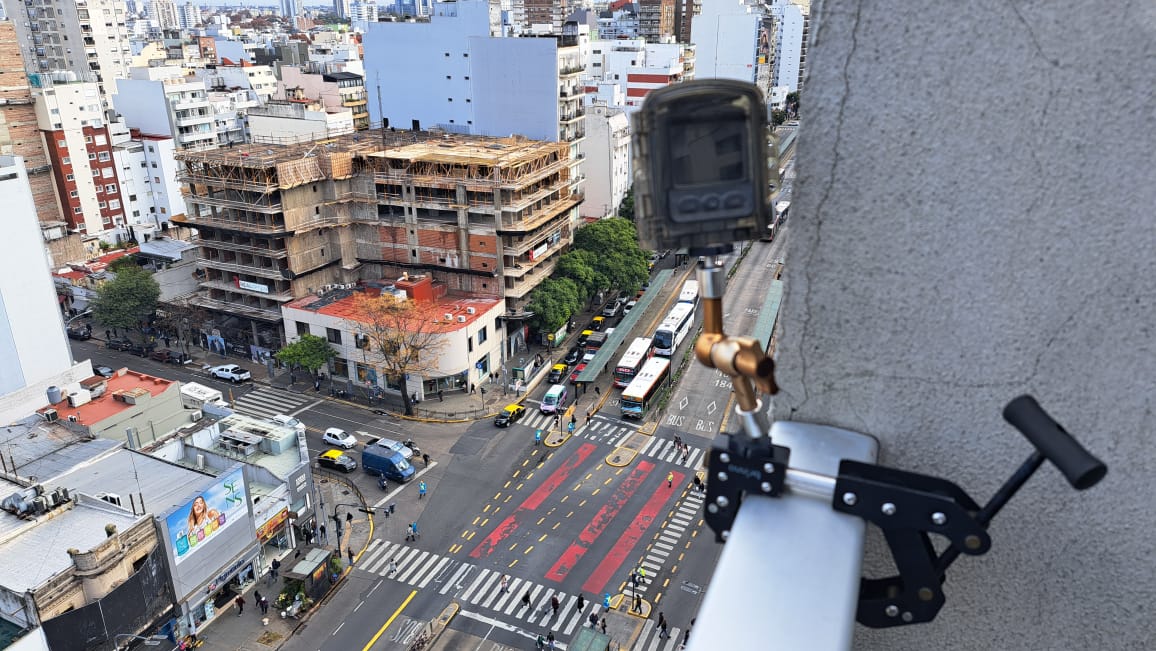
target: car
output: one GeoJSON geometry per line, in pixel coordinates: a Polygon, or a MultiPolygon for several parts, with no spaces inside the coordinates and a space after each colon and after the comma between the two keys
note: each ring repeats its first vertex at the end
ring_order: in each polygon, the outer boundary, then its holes
{"type": "Polygon", "coordinates": [[[387,438],[381,438],[376,441],[375,445],[390,450],[400,453],[404,459],[408,460],[412,458],[414,453],[410,447],[398,441],[387,438]]]}
{"type": "Polygon", "coordinates": [[[584,367],[588,364],[593,361],[597,354],[597,351],[592,352],[588,351],[584,355],[582,359],[582,366],[584,367]]]}
{"type": "Polygon", "coordinates": [[[623,304],[620,300],[615,300],[605,306],[602,312],[602,316],[606,318],[613,318],[618,316],[621,312],[623,304]]]}
{"type": "Polygon", "coordinates": [[[356,461],[344,453],[338,450],[328,450],[321,453],[317,458],[318,465],[323,468],[342,471],[347,473],[351,472],[357,468],[356,461]]]}
{"type": "Polygon", "coordinates": [[[71,327],[67,329],[67,334],[68,338],[83,341],[91,338],[91,331],[86,328],[80,327],[81,328],[71,327]]]}
{"type": "Polygon", "coordinates": [[[632,293],[626,290],[621,290],[617,296],[617,300],[624,303],[630,299],[631,294],[632,293]]]}
{"type": "Polygon", "coordinates": [[[590,336],[594,334],[594,330],[586,329],[581,332],[577,340],[576,345],[580,348],[584,348],[590,336]]]}
{"type": "Polygon", "coordinates": [[[582,371],[586,369],[587,363],[582,363],[577,366],[571,374],[569,379],[572,384],[577,382],[577,378],[582,371]]]}
{"type": "Polygon", "coordinates": [[[547,381],[552,384],[560,382],[568,370],[569,366],[563,363],[558,363],[553,365],[547,377],[547,381]]]}
{"type": "Polygon", "coordinates": [[[623,314],[629,314],[633,308],[637,305],[638,301],[636,300],[629,300],[623,308],[623,314]]]}
{"type": "Polygon", "coordinates": [[[284,414],[278,414],[271,417],[269,420],[278,425],[294,429],[299,434],[304,434],[306,430],[305,424],[298,419],[284,414]]]}
{"type": "Polygon", "coordinates": [[[600,315],[594,317],[589,327],[592,330],[596,332],[602,331],[606,324],[606,317],[600,315]]]}
{"type": "Polygon", "coordinates": [[[153,350],[149,353],[149,357],[154,360],[164,363],[180,363],[181,358],[181,354],[166,348],[153,350]]]}
{"type": "Polygon", "coordinates": [[[583,351],[581,345],[571,348],[563,359],[563,363],[569,366],[578,362],[582,355],[583,351]]]}
{"type": "Polygon", "coordinates": [[[526,410],[522,405],[516,404],[512,404],[505,407],[494,420],[494,425],[498,427],[507,427],[514,422],[520,419],[524,414],[526,410]]]}
{"type": "Polygon", "coordinates": [[[119,338],[114,339],[109,339],[106,343],[106,348],[114,350],[126,351],[130,350],[134,347],[134,343],[127,339],[119,338]]]}
{"type": "Polygon", "coordinates": [[[99,376],[107,378],[111,377],[115,375],[115,371],[111,368],[107,366],[98,366],[94,368],[94,373],[99,376]]]}
{"type": "Polygon", "coordinates": [[[329,427],[323,434],[322,439],[325,443],[341,447],[345,449],[351,449],[355,447],[357,443],[356,437],[339,428],[329,427]]]}
{"type": "Polygon", "coordinates": [[[153,344],[135,344],[126,350],[129,352],[140,357],[148,357],[154,346],[153,344]]]}
{"type": "Polygon", "coordinates": [[[251,372],[234,364],[231,364],[214,367],[209,369],[209,373],[211,377],[218,379],[228,380],[235,383],[251,380],[251,372]]]}

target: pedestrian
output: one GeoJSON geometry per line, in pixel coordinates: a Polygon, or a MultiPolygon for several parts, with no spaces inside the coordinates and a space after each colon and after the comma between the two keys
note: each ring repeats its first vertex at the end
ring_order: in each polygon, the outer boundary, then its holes
{"type": "Polygon", "coordinates": [[[469,389],[470,387],[470,394],[474,394],[476,392],[476,388],[474,384],[471,383],[469,389]]]}
{"type": "Polygon", "coordinates": [[[351,547],[347,549],[347,554],[349,561],[350,566],[354,566],[354,553],[351,547]]]}
{"type": "Polygon", "coordinates": [[[668,488],[671,488],[674,476],[673,471],[669,472],[668,473],[667,479],[668,483],[668,488]]]}
{"type": "Polygon", "coordinates": [[[242,595],[238,595],[234,601],[237,608],[237,613],[239,617],[242,616],[245,604],[245,600],[242,595]]]}
{"type": "Polygon", "coordinates": [[[315,391],[320,392],[320,387],[321,383],[320,379],[315,379],[314,383],[314,387],[315,391]]]}
{"type": "Polygon", "coordinates": [[[607,623],[605,617],[602,617],[600,621],[600,627],[603,634],[605,635],[607,630],[607,623]]]}
{"type": "Polygon", "coordinates": [[[645,569],[642,565],[641,562],[638,567],[638,573],[641,579],[645,580],[644,579],[646,578],[645,569]]]}
{"type": "Polygon", "coordinates": [[[529,590],[527,590],[522,597],[521,602],[523,608],[528,608],[531,604],[531,595],[529,590]]]}
{"type": "Polygon", "coordinates": [[[254,602],[258,604],[259,606],[259,603],[262,598],[262,594],[258,591],[254,590],[254,602]]]}
{"type": "Polygon", "coordinates": [[[536,640],[536,649],[540,650],[545,647],[545,639],[543,635],[539,633],[536,640]]]}
{"type": "Polygon", "coordinates": [[[166,347],[170,347],[170,339],[167,335],[163,337],[163,341],[164,341],[166,347]]]}
{"type": "Polygon", "coordinates": [[[633,588],[637,589],[639,585],[639,577],[637,573],[633,572],[631,574],[631,580],[633,588]]]}
{"type": "Polygon", "coordinates": [[[442,389],[439,389],[437,393],[439,401],[440,402],[444,402],[444,393],[442,389]]]}
{"type": "Polygon", "coordinates": [[[568,433],[573,434],[575,429],[575,424],[573,420],[571,420],[571,421],[568,425],[568,433]]]}
{"type": "Polygon", "coordinates": [[[611,608],[610,601],[610,597],[609,593],[604,593],[603,608],[607,610],[611,608]]]}
{"type": "Polygon", "coordinates": [[[422,481],[419,482],[418,490],[419,488],[419,499],[424,498],[427,492],[427,486],[423,479],[422,481]]]}
{"type": "Polygon", "coordinates": [[[636,612],[642,612],[642,600],[640,595],[635,594],[634,599],[634,605],[633,610],[636,612]]]}
{"type": "Polygon", "coordinates": [[[600,388],[599,386],[595,386],[594,389],[596,396],[600,396],[600,388]]]}
{"type": "Polygon", "coordinates": [[[557,595],[551,597],[550,604],[554,615],[556,616],[560,605],[557,595]]]}
{"type": "Polygon", "coordinates": [[[504,594],[508,592],[509,582],[509,576],[505,574],[501,580],[500,587],[500,594],[504,594]]]}
{"type": "Polygon", "coordinates": [[[688,461],[689,455],[690,453],[688,448],[684,448],[682,459],[682,463],[684,464],[688,461]]]}
{"type": "Polygon", "coordinates": [[[681,450],[682,443],[681,438],[680,436],[676,435],[674,438],[674,444],[676,448],[681,450]]]}
{"type": "Polygon", "coordinates": [[[576,416],[575,416],[572,411],[570,419],[570,423],[572,426],[576,424],[576,416]]]}
{"type": "Polygon", "coordinates": [[[555,638],[552,631],[548,633],[546,639],[547,645],[547,649],[553,651],[555,648],[555,638]]]}
{"type": "Polygon", "coordinates": [[[584,610],[585,604],[584,596],[582,594],[578,594],[576,606],[578,611],[580,612],[584,610]]]}
{"type": "Polygon", "coordinates": [[[589,422],[592,416],[592,409],[588,409],[586,413],[586,424],[589,424],[589,422]]]}
{"type": "Polygon", "coordinates": [[[702,482],[698,475],[696,474],[693,480],[694,491],[698,492],[702,490],[702,482]]]}
{"type": "Polygon", "coordinates": [[[480,396],[484,399],[485,393],[485,387],[483,386],[484,387],[479,387],[480,396]]]}
{"type": "Polygon", "coordinates": [[[106,329],[105,333],[106,337],[106,342],[111,339],[111,331],[107,329],[106,329]]]}
{"type": "Polygon", "coordinates": [[[425,466],[428,467],[430,462],[430,455],[427,453],[423,453],[422,457],[425,466]]]}
{"type": "Polygon", "coordinates": [[[660,630],[660,637],[668,637],[667,624],[663,612],[659,611],[658,626],[660,630]]]}
{"type": "Polygon", "coordinates": [[[598,615],[593,612],[589,616],[588,620],[589,620],[592,629],[596,627],[598,623],[598,615]]]}
{"type": "Polygon", "coordinates": [[[689,627],[685,630],[682,644],[684,647],[688,644],[690,632],[690,627],[689,627]]]}
{"type": "Polygon", "coordinates": [[[541,441],[541,429],[537,429],[535,434],[534,445],[538,446],[541,441]]]}
{"type": "Polygon", "coordinates": [[[269,581],[270,584],[278,578],[279,570],[281,566],[279,559],[274,558],[272,561],[270,566],[269,581]]]}
{"type": "Polygon", "coordinates": [[[391,559],[389,566],[389,572],[391,575],[397,572],[398,568],[397,563],[397,557],[391,559]]]}

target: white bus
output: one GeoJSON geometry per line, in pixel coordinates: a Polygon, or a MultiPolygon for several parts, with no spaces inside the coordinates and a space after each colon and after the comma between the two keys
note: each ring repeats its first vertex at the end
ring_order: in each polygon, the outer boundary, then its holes
{"type": "Polygon", "coordinates": [[[669,378],[670,362],[667,358],[653,357],[647,361],[640,372],[623,391],[620,401],[621,413],[624,418],[630,418],[641,419],[649,408],[651,400],[656,397],[659,391],[669,378]]]}
{"type": "Polygon", "coordinates": [[[699,284],[697,280],[687,280],[684,284],[679,295],[678,302],[681,303],[688,303],[693,305],[697,305],[699,294],[699,284]]]}
{"type": "Polygon", "coordinates": [[[544,413],[557,414],[564,407],[568,394],[568,388],[563,384],[554,384],[546,393],[540,405],[540,411],[544,413]]]}
{"type": "Polygon", "coordinates": [[[614,385],[621,388],[627,387],[646,361],[652,356],[652,339],[643,337],[639,337],[634,340],[613,371],[614,385]]]}
{"type": "Polygon", "coordinates": [[[676,303],[655,332],[653,342],[656,354],[668,357],[673,356],[677,348],[686,337],[693,323],[695,314],[695,307],[692,303],[676,303]]]}

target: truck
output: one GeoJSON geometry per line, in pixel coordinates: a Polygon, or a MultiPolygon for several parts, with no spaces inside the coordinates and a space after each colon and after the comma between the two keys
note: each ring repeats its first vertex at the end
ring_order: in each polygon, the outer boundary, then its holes
{"type": "Polygon", "coordinates": [[[183,408],[195,410],[203,410],[206,405],[229,410],[230,404],[225,399],[221,391],[198,383],[190,382],[181,385],[180,391],[183,408]]]}

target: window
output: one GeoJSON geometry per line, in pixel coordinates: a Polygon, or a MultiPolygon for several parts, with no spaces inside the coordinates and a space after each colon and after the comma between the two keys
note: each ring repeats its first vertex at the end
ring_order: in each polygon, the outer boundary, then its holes
{"type": "Polygon", "coordinates": [[[63,157],[60,162],[64,165],[70,165],[70,157],[63,157]]]}
{"type": "Polygon", "coordinates": [[[349,367],[348,362],[346,359],[338,357],[332,360],[332,364],[331,377],[348,378],[349,374],[349,367]]]}
{"type": "Polygon", "coordinates": [[[157,166],[156,162],[151,162],[151,167],[155,169],[157,166]]]}
{"type": "Polygon", "coordinates": [[[81,214],[82,209],[80,208],[82,207],[76,206],[78,207],[74,207],[73,210],[74,214],[81,214]]]}
{"type": "Polygon", "coordinates": [[[65,149],[67,148],[67,141],[62,139],[57,141],[58,148],[65,149]]]}
{"type": "Polygon", "coordinates": [[[121,208],[121,202],[115,199],[109,201],[109,208],[113,210],[117,210],[121,208]]]}
{"type": "Polygon", "coordinates": [[[160,181],[159,177],[153,177],[153,181],[156,183],[160,183],[160,181]]]}
{"type": "Polygon", "coordinates": [[[115,194],[117,193],[117,188],[116,184],[109,184],[104,187],[106,193],[115,194]]]}
{"type": "Polygon", "coordinates": [[[90,135],[84,137],[84,141],[89,144],[93,143],[93,139],[90,135]]]}
{"type": "MultiPolygon", "coordinates": [[[[92,168],[92,176],[95,177],[99,177],[100,173],[100,172],[99,168],[92,168]]],[[[99,187],[98,185],[98,189],[99,191],[99,187]]]]}
{"type": "Polygon", "coordinates": [[[326,334],[328,342],[334,344],[341,345],[341,334],[340,330],[335,329],[331,328],[326,328],[326,334]]]}
{"type": "Polygon", "coordinates": [[[147,149],[150,153],[155,151],[153,146],[148,144],[147,149]]]}
{"type": "Polygon", "coordinates": [[[114,169],[110,167],[102,168],[102,176],[105,178],[112,178],[114,175],[114,169]]]}
{"type": "Polygon", "coordinates": [[[74,181],[74,175],[70,173],[66,175],[66,181],[74,181]]]}
{"type": "Polygon", "coordinates": [[[487,327],[482,327],[479,331],[477,336],[479,345],[486,342],[488,337],[487,336],[487,327]]]}
{"type": "Polygon", "coordinates": [[[99,161],[106,162],[110,160],[110,155],[108,151],[99,152],[98,157],[99,161]]]}
{"type": "Polygon", "coordinates": [[[98,202],[98,207],[103,210],[107,208],[107,203],[103,201],[98,202]]]}
{"type": "Polygon", "coordinates": [[[73,190],[69,192],[71,198],[78,198],[78,192],[77,190],[73,190]]]}
{"type": "Polygon", "coordinates": [[[305,322],[296,322],[296,330],[299,337],[306,334],[310,334],[309,324],[305,322]]]}
{"type": "Polygon", "coordinates": [[[472,353],[474,348],[474,341],[473,337],[468,337],[467,340],[468,348],[468,352],[472,353]]]}
{"type": "Polygon", "coordinates": [[[96,153],[90,152],[88,155],[88,159],[91,160],[95,160],[97,157],[96,153]]]}
{"type": "Polygon", "coordinates": [[[108,144],[107,137],[103,135],[97,135],[94,140],[95,144],[99,146],[103,146],[108,144]]]}

